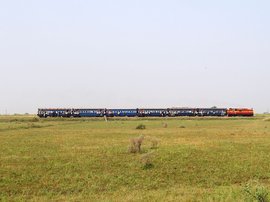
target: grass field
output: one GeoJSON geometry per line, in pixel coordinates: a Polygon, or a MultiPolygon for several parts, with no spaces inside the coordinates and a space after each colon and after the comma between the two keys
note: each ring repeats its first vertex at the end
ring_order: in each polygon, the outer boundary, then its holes
{"type": "Polygon", "coordinates": [[[243,201],[254,200],[259,195],[266,195],[270,187],[270,117],[262,116],[257,116],[253,118],[167,118],[145,119],[134,118],[128,119],[109,119],[107,123],[102,119],[73,119],[49,118],[41,120],[33,116],[0,116],[0,201],[141,201],[243,201]],[[128,148],[131,138],[144,136],[141,153],[129,153],[128,148]],[[144,167],[142,160],[147,154],[153,167],[144,167]],[[158,148],[151,148],[152,140],[158,140],[158,148]],[[140,124],[146,125],[146,129],[142,130],[135,129],[140,124]]]}

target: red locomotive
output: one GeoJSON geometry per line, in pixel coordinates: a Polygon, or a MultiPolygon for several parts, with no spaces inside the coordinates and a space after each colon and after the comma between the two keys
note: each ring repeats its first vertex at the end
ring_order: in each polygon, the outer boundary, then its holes
{"type": "Polygon", "coordinates": [[[227,116],[254,116],[254,112],[253,109],[243,108],[229,108],[227,111],[227,116]]]}

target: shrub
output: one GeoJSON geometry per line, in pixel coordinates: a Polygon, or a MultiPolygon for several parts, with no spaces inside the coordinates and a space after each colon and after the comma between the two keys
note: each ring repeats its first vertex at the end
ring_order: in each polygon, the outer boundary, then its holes
{"type": "Polygon", "coordinates": [[[137,129],[145,129],[147,127],[143,124],[139,124],[136,128],[137,129]]]}
{"type": "Polygon", "coordinates": [[[128,152],[131,153],[137,153],[138,152],[138,148],[137,150],[135,139],[130,139],[130,144],[128,148],[128,152]]]}
{"type": "Polygon", "coordinates": [[[137,153],[141,152],[141,146],[143,142],[144,138],[144,136],[143,135],[139,136],[141,137],[135,138],[130,139],[130,145],[128,149],[129,153],[137,153]]]}
{"type": "Polygon", "coordinates": [[[186,127],[182,125],[178,128],[186,128],[186,127]]]}
{"type": "Polygon", "coordinates": [[[141,158],[142,168],[145,169],[149,169],[153,167],[154,166],[153,163],[153,156],[154,158],[153,152],[148,153],[144,154],[141,156],[141,158]]]}
{"type": "Polygon", "coordinates": [[[148,140],[150,141],[151,145],[152,146],[149,148],[154,149],[158,148],[158,146],[159,140],[157,138],[153,137],[149,137],[148,140]]]}
{"type": "Polygon", "coordinates": [[[250,197],[251,200],[255,200],[254,199],[259,202],[269,202],[268,194],[269,194],[268,190],[265,187],[257,185],[254,187],[253,187],[249,184],[247,184],[244,188],[244,190],[248,197],[250,197]]]}

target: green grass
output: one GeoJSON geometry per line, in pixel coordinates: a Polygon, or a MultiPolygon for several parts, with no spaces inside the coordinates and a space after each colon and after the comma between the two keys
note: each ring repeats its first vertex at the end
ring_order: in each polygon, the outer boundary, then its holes
{"type": "Polygon", "coordinates": [[[0,201],[49,201],[53,200],[66,201],[220,201],[245,201],[249,197],[245,192],[245,185],[255,183],[270,191],[270,119],[266,116],[259,116],[252,118],[156,118],[149,119],[133,118],[109,118],[108,123],[101,119],[70,119],[58,118],[38,119],[32,116],[0,116],[0,201]],[[143,134],[145,138],[142,147],[142,154],[134,154],[128,153],[130,138],[138,137],[143,134]],[[149,152],[153,152],[152,167],[144,170],[141,163],[141,156],[149,152]],[[151,149],[151,137],[159,141],[158,148],[151,149]],[[141,124],[146,125],[146,130],[136,130],[136,127],[141,124]],[[163,124],[167,122],[167,129],[163,124]]]}

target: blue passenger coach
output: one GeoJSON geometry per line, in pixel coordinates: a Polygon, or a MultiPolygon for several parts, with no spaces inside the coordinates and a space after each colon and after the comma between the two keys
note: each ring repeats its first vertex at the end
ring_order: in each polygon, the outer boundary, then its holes
{"type": "Polygon", "coordinates": [[[160,117],[167,116],[168,114],[168,113],[167,109],[142,109],[143,116],[156,117],[160,117]]]}
{"type": "Polygon", "coordinates": [[[197,116],[226,116],[227,112],[227,109],[225,108],[203,108],[201,109],[196,109],[197,116]]]}
{"type": "Polygon", "coordinates": [[[105,110],[103,109],[79,109],[79,113],[80,117],[100,117],[104,116],[105,110]]]}
{"type": "Polygon", "coordinates": [[[125,116],[129,117],[133,117],[137,116],[137,110],[135,109],[107,109],[106,111],[106,115],[109,117],[125,117],[125,116]]]}
{"type": "Polygon", "coordinates": [[[191,108],[173,108],[169,110],[169,115],[172,116],[193,116],[197,115],[195,113],[195,109],[191,108]]]}

